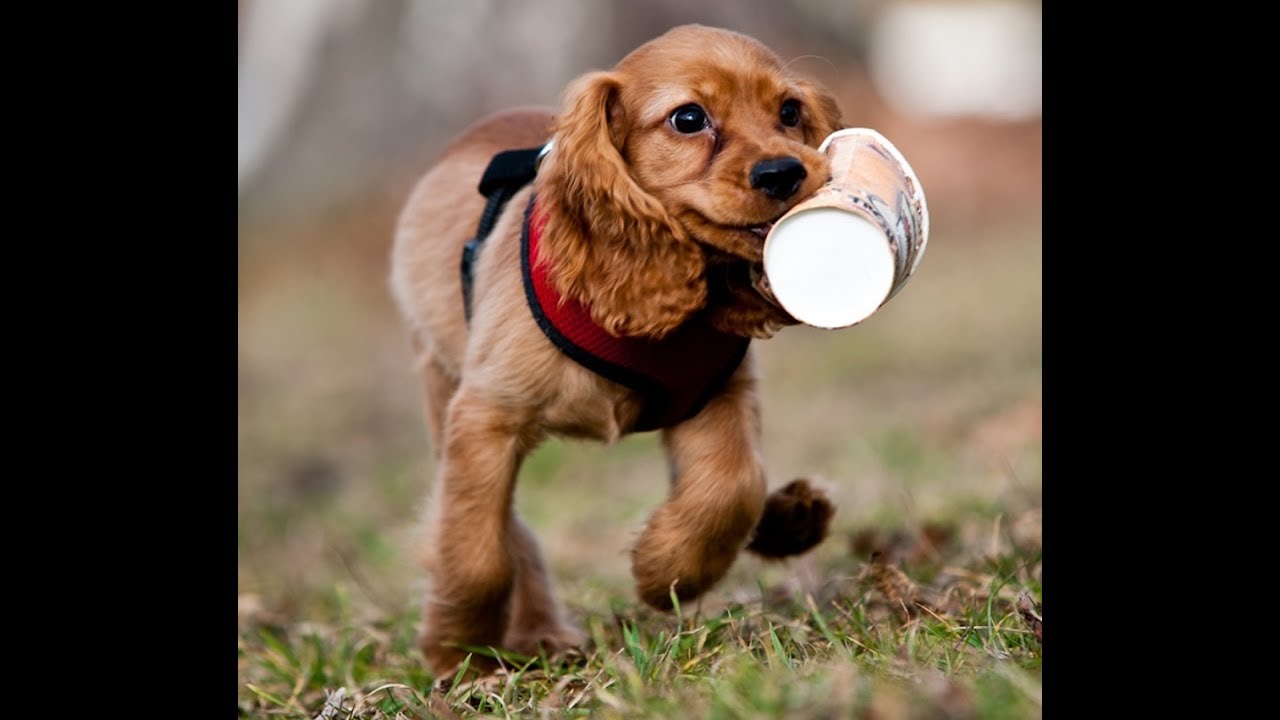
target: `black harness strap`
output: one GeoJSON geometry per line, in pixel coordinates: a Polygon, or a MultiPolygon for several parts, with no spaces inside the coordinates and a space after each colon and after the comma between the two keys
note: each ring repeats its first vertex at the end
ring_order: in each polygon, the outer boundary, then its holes
{"type": "Polygon", "coordinates": [[[468,323],[472,313],[472,301],[474,266],[481,248],[508,201],[522,188],[534,179],[545,145],[534,148],[504,151],[494,156],[482,177],[479,186],[479,192],[488,199],[475,234],[464,246],[461,263],[461,275],[465,316],[468,323]]]}

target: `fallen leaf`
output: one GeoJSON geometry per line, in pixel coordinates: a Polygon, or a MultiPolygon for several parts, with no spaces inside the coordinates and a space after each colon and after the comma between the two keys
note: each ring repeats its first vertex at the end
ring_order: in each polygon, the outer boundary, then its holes
{"type": "Polygon", "coordinates": [[[1032,631],[1037,641],[1042,643],[1042,618],[1039,612],[1040,608],[1035,604],[1026,592],[1019,593],[1017,604],[1017,610],[1032,631]]]}

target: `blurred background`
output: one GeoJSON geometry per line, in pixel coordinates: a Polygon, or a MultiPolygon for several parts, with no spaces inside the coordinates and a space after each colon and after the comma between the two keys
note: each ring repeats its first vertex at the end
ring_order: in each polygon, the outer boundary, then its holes
{"type": "MultiPolygon", "coordinates": [[[[676,25],[695,21],[752,34],[836,94],[848,125],[877,128],[901,150],[922,180],[932,216],[929,250],[907,289],[857,328],[835,332],[795,327],[756,345],[762,367],[766,457],[773,487],[802,474],[824,480],[840,505],[832,538],[819,553],[848,552],[843,537],[861,528],[977,517],[1038,538],[1041,471],[1041,3],[1016,0],[704,0],[700,2],[537,0],[240,0],[238,65],[239,325],[239,588],[241,614],[289,620],[321,617],[335,606],[393,613],[417,602],[421,579],[405,547],[433,472],[409,345],[386,288],[387,260],[395,218],[413,183],[452,136],[483,114],[518,104],[554,105],[566,83],[583,72],[611,67],[631,49],[676,25]]],[[[626,549],[668,486],[656,434],[629,437],[614,447],[551,441],[526,462],[517,497],[561,583],[586,607],[606,597],[632,598],[626,549]]],[[[760,566],[744,559],[734,573],[746,587],[760,566]]],[[[735,593],[733,578],[718,593],[735,593]]]]}

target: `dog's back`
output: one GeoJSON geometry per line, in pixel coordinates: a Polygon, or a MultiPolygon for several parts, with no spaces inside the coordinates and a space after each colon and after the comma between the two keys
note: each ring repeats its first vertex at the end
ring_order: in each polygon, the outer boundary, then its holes
{"type": "Polygon", "coordinates": [[[482,175],[493,155],[508,149],[535,147],[549,140],[552,116],[548,109],[520,108],[497,113],[472,124],[447,146],[437,164],[420,179],[399,218],[392,252],[391,287],[401,312],[410,327],[416,352],[430,355],[457,379],[467,339],[467,326],[463,307],[460,268],[462,247],[475,231],[486,202],[477,190],[482,175]]]}

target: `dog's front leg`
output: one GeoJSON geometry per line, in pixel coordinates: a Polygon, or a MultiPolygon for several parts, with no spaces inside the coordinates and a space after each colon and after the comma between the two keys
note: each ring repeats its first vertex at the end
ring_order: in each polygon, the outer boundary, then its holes
{"type": "Polygon", "coordinates": [[[675,476],[669,499],[653,513],[633,552],[633,573],[641,600],[661,610],[671,609],[670,593],[673,582],[676,596],[682,600],[696,598],[725,575],[762,516],[766,495],[766,482],[760,450],[760,418],[752,360],[749,354],[722,392],[696,416],[663,432],[663,439],[675,476]]]}
{"type": "MultiPolygon", "coordinates": [[[[424,615],[425,627],[419,645],[431,669],[440,674],[451,669],[468,654],[456,645],[501,646],[508,621],[517,560],[512,553],[512,504],[515,478],[521,460],[537,439],[528,436],[529,423],[523,413],[487,401],[464,384],[449,404],[444,430],[443,450],[434,489],[424,555],[432,580],[424,615]]],[[[475,656],[472,666],[488,668],[492,663],[475,656]]]]}

